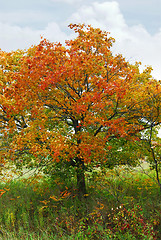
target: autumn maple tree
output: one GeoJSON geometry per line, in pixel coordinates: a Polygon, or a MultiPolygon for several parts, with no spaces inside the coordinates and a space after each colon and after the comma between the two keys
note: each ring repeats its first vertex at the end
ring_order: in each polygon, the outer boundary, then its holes
{"type": "Polygon", "coordinates": [[[10,133],[9,151],[4,151],[3,156],[3,162],[7,157],[7,153],[16,164],[20,159],[25,164],[36,164],[43,167],[51,165],[54,169],[54,163],[60,163],[64,168],[68,166],[74,167],[77,179],[77,187],[80,194],[86,194],[85,171],[94,167],[101,166],[114,166],[117,164],[126,164],[130,159],[123,162],[117,158],[117,162],[112,156],[113,149],[115,149],[115,157],[118,150],[122,150],[123,142],[128,141],[137,141],[141,131],[150,127],[149,121],[153,121],[153,125],[159,125],[161,121],[160,106],[160,102],[161,88],[160,83],[153,79],[151,75],[151,68],[147,67],[141,74],[139,70],[139,63],[131,65],[121,54],[113,55],[111,49],[114,39],[109,37],[109,33],[90,26],[71,24],[70,28],[74,30],[77,36],[74,40],[66,41],[65,47],[59,43],[52,43],[44,39],[37,45],[30,48],[23,52],[19,51],[12,53],[7,53],[1,52],[1,58],[0,62],[1,70],[0,76],[1,92],[0,102],[1,110],[0,115],[2,135],[7,137],[10,133]],[[149,91],[153,93],[154,99],[152,100],[149,95],[149,91]],[[113,146],[116,141],[118,148],[113,146]],[[23,160],[23,156],[27,158],[23,160]]]}

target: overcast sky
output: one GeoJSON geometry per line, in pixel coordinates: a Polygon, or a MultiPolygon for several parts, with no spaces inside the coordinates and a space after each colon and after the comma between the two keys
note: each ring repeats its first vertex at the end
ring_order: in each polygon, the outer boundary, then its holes
{"type": "Polygon", "coordinates": [[[103,30],[111,31],[111,36],[117,40],[112,50],[116,53],[122,53],[130,62],[141,61],[145,65],[150,65],[154,68],[153,75],[156,79],[161,79],[161,0],[114,0],[116,1],[108,0],[34,0],[0,0],[0,48],[3,50],[8,51],[27,48],[34,44],[40,43],[40,35],[45,37],[51,41],[59,41],[63,43],[65,39],[74,38],[73,32],[67,28],[69,23],[85,23],[90,24],[95,27],[99,27],[103,30]]]}

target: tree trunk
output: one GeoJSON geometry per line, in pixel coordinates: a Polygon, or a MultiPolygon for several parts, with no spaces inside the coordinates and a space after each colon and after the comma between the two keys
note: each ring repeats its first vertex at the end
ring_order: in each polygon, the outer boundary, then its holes
{"type": "Polygon", "coordinates": [[[76,159],[77,163],[77,171],[76,169],[77,177],[77,183],[78,193],[80,198],[85,197],[85,194],[87,194],[86,187],[85,177],[84,162],[80,159],[78,158],[76,159]]]}
{"type": "MultiPolygon", "coordinates": [[[[76,167],[77,180],[78,196],[81,200],[83,196],[84,198],[87,192],[86,190],[85,175],[85,169],[84,162],[81,158],[77,156],[75,159],[76,163],[75,165],[76,167]]],[[[75,132],[76,135],[81,132],[81,126],[78,120],[74,119],[72,119],[73,123],[73,125],[75,132]]],[[[79,145],[81,142],[81,140],[78,136],[77,141],[77,145],[78,149],[79,149],[79,145]]],[[[80,154],[79,150],[77,152],[78,156],[80,154]]]]}

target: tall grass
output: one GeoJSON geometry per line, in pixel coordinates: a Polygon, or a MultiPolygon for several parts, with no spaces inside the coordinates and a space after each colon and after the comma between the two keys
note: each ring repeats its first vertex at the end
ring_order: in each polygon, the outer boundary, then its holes
{"type": "MultiPolygon", "coordinates": [[[[161,201],[158,186],[151,178],[138,172],[122,168],[110,170],[103,173],[100,171],[92,177],[87,174],[87,181],[90,176],[88,184],[88,196],[80,201],[77,194],[77,189],[70,183],[67,189],[62,183],[52,181],[48,178],[44,177],[40,179],[36,179],[29,184],[28,179],[16,180],[6,183],[0,184],[0,189],[5,191],[0,200],[0,235],[1,239],[34,239],[88,239],[161,239],[161,201]]],[[[153,176],[153,172],[151,172],[151,177],[153,176]]]]}

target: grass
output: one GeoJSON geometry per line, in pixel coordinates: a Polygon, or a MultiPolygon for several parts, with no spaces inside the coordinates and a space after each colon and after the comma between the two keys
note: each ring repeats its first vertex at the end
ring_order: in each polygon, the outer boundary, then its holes
{"type": "Polygon", "coordinates": [[[29,184],[28,179],[15,180],[6,182],[0,185],[2,195],[0,199],[0,239],[19,240],[17,239],[31,240],[42,239],[40,240],[51,239],[86,239],[132,239],[136,240],[141,239],[147,240],[152,239],[161,239],[161,198],[157,184],[152,179],[154,173],[151,171],[149,176],[142,174],[135,170],[127,170],[124,168],[119,168],[114,170],[110,170],[103,173],[100,171],[92,177],[87,174],[86,178],[91,180],[87,181],[88,191],[88,196],[80,201],[75,188],[72,183],[68,184],[68,188],[61,182],[56,180],[52,181],[44,176],[34,180],[29,184]]]}

